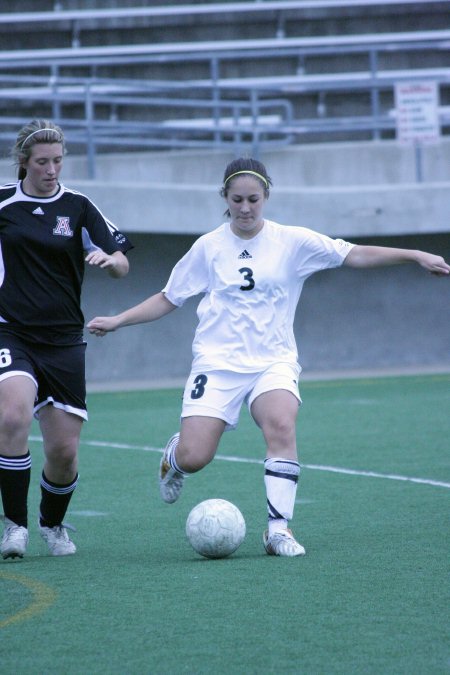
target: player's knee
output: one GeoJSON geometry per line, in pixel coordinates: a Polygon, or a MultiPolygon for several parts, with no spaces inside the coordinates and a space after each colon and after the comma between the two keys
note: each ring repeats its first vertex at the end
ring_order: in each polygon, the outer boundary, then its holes
{"type": "Polygon", "coordinates": [[[70,474],[76,472],[78,444],[74,442],[68,442],[64,444],[52,443],[46,445],[45,452],[46,458],[49,463],[55,469],[59,472],[70,474]]]}
{"type": "Polygon", "coordinates": [[[185,441],[183,444],[179,444],[176,451],[176,460],[181,469],[189,473],[194,473],[199,471],[207,465],[213,458],[215,453],[215,449],[199,445],[195,443],[185,441]]]}
{"type": "Polygon", "coordinates": [[[295,425],[290,418],[282,416],[277,416],[268,420],[263,427],[263,432],[266,438],[271,439],[283,447],[283,446],[290,445],[295,437],[295,425]]]}
{"type": "Polygon", "coordinates": [[[4,402],[1,407],[0,412],[0,426],[3,436],[6,437],[14,438],[18,435],[25,433],[28,433],[32,420],[33,411],[27,406],[18,402],[11,402],[11,404],[4,402]]]}

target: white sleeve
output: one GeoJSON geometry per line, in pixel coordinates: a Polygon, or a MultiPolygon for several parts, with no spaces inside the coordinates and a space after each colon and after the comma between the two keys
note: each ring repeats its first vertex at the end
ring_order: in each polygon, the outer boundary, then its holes
{"type": "Polygon", "coordinates": [[[162,291],[170,302],[177,306],[181,306],[188,298],[207,291],[209,286],[209,272],[206,260],[205,251],[201,236],[193,245],[189,251],[180,259],[173,269],[167,283],[162,291]]]}
{"type": "Polygon", "coordinates": [[[297,264],[299,274],[307,276],[317,271],[341,266],[350,251],[355,245],[342,239],[333,239],[326,235],[304,228],[302,228],[302,234],[297,242],[298,246],[297,251],[297,264]]]}

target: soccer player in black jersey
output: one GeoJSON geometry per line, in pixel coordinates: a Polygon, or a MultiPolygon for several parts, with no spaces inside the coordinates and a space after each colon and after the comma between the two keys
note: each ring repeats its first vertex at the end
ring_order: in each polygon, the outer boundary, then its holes
{"type": "Polygon", "coordinates": [[[39,529],[52,555],[74,554],[77,548],[68,536],[63,520],[77,482],[77,453],[83,420],[87,419],[86,405],[84,319],[79,303],[85,263],[103,268],[114,278],[124,277],[130,268],[125,253],[133,246],[86,196],[59,183],[65,150],[64,133],[54,123],[44,120],[34,120],[20,130],[12,154],[18,166],[19,181],[0,187],[0,484],[5,520],[5,526],[0,548],[3,558],[23,557],[28,542],[27,501],[30,478],[31,459],[28,447],[28,438],[33,415],[38,419],[42,433],[45,458],[41,481],[39,529]]]}

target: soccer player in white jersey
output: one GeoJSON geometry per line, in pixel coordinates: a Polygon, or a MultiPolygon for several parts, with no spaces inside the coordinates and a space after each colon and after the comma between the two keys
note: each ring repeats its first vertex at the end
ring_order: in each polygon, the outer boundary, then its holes
{"type": "Polygon", "coordinates": [[[120,278],[127,274],[129,266],[124,253],[133,246],[87,197],[64,186],[59,181],[65,150],[63,130],[48,120],[34,120],[19,131],[12,155],[18,166],[18,181],[0,188],[0,484],[5,523],[0,549],[3,558],[23,558],[28,542],[28,509],[27,502],[30,479],[31,458],[28,448],[28,437],[34,413],[39,421],[42,434],[45,459],[40,483],[41,497],[38,527],[53,556],[75,554],[76,548],[63,525],[63,519],[77,483],[77,455],[82,422],[87,419],[86,405],[84,319],[79,303],[85,263],[104,269],[111,277],[120,278]]]}
{"type": "Polygon", "coordinates": [[[237,426],[241,405],[246,403],[255,422],[261,429],[266,444],[265,475],[268,511],[268,526],[263,535],[264,548],[268,554],[291,557],[304,555],[305,549],[295,538],[288,526],[293,514],[300,468],[297,457],[296,436],[296,418],[301,401],[298,390],[299,366],[293,330],[294,315],[304,281],[316,271],[346,265],[359,268],[413,262],[438,275],[449,275],[450,267],[442,257],[421,251],[357,245],[327,237],[302,227],[286,226],[264,219],[263,212],[271,184],[265,165],[253,159],[241,158],[230,163],[225,171],[221,193],[227,203],[229,220],[214,230],[200,237],[174,268],[164,289],[141,303],[115,316],[97,317],[88,323],[89,331],[100,336],[124,326],[156,320],[180,306],[191,296],[203,295],[197,310],[199,320],[193,343],[193,364],[184,392],[180,431],[169,440],[161,461],[159,480],[162,499],[171,504],[179,497],[185,475],[199,471],[213,459],[223,432],[237,426]]]}

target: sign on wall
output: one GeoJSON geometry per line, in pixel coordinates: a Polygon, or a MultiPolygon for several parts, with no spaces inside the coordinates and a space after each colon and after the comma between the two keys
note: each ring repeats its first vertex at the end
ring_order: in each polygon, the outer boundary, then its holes
{"type": "Polygon", "coordinates": [[[439,99],[438,86],[436,82],[428,81],[397,83],[395,87],[396,120],[397,128],[397,138],[399,142],[407,144],[414,144],[435,143],[439,141],[440,137],[439,112],[438,113],[439,99]]]}

